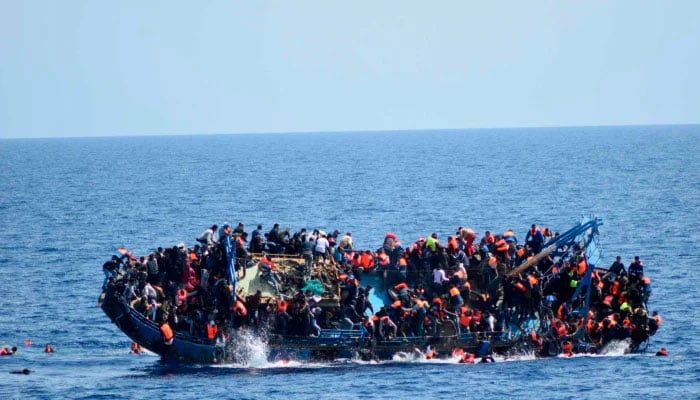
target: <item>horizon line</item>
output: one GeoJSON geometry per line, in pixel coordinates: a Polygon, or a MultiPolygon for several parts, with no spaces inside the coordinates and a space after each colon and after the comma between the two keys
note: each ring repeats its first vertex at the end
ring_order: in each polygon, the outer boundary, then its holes
{"type": "Polygon", "coordinates": [[[0,138],[0,140],[64,139],[114,138],[147,137],[199,136],[251,135],[273,135],[296,134],[332,134],[355,133],[400,133],[434,131],[440,132],[457,131],[474,131],[483,130],[546,129],[569,128],[598,128],[621,127],[650,127],[673,126],[700,126],[700,122],[694,123],[666,123],[644,124],[619,124],[597,125],[572,125],[514,126],[488,127],[454,128],[379,129],[343,130],[306,131],[308,130],[272,131],[234,132],[181,133],[158,133],[136,134],[95,135],[89,136],[35,136],[29,137],[13,136],[0,138]]]}

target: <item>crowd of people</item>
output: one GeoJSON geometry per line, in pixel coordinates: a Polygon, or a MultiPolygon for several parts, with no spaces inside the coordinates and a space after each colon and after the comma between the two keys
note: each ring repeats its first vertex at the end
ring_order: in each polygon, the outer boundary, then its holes
{"type": "Polygon", "coordinates": [[[436,233],[418,239],[404,246],[395,233],[387,233],[380,247],[372,250],[355,249],[352,234],[302,229],[294,233],[275,224],[268,233],[259,224],[249,236],[242,222],[234,227],[213,225],[202,233],[190,249],[183,242],[171,248],[159,248],[149,255],[136,257],[124,249],[103,265],[105,295],[119,297],[160,326],[165,340],[172,340],[173,330],[223,342],[230,328],[246,327],[269,330],[279,335],[318,336],[323,329],[360,329],[369,341],[406,337],[436,338],[441,336],[506,331],[514,324],[524,330],[525,321],[537,319],[540,328],[527,337],[540,353],[555,347],[558,351],[569,352],[577,341],[600,346],[610,341],[630,338],[639,343],[655,332],[662,322],[659,314],[647,315],[646,305],[651,292],[651,283],[638,256],[626,269],[619,256],[606,273],[593,272],[590,276],[590,307],[585,314],[578,313],[586,296],[576,294],[588,271],[583,249],[574,248],[563,257],[534,257],[559,234],[532,224],[521,244],[511,228],[500,234],[485,233],[480,239],[472,229],[461,227],[443,243],[436,233]],[[227,253],[223,246],[223,237],[233,244],[237,276],[242,277],[257,267],[275,295],[268,296],[259,291],[238,296],[227,274],[227,253]],[[317,265],[332,266],[339,289],[339,300],[334,306],[322,305],[319,295],[299,284],[319,278],[317,265]],[[278,273],[275,255],[294,255],[305,261],[296,269],[300,278],[278,273]],[[388,291],[393,301],[376,310],[369,299],[371,289],[388,291]],[[380,288],[373,288],[362,282],[371,271],[381,272],[380,288]],[[526,262],[533,264],[520,273],[511,273],[526,262]]]}

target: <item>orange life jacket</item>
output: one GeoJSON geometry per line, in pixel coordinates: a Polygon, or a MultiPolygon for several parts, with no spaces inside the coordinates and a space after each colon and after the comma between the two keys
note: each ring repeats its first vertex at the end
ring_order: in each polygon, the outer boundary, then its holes
{"type": "Polygon", "coordinates": [[[236,302],[233,308],[235,315],[241,317],[245,317],[247,314],[247,310],[244,304],[244,303],[239,300],[236,300],[236,302]]]}
{"type": "Polygon", "coordinates": [[[281,312],[286,312],[287,310],[288,305],[287,305],[286,301],[282,300],[278,303],[277,308],[278,315],[279,314],[283,313],[281,312]]]}
{"type": "Polygon", "coordinates": [[[577,264],[577,273],[579,276],[583,276],[585,274],[587,267],[587,263],[584,259],[577,264]]]}
{"type": "Polygon", "coordinates": [[[609,289],[610,294],[614,296],[618,294],[620,289],[620,282],[617,280],[615,280],[609,289]]]}
{"type": "Polygon", "coordinates": [[[495,247],[497,252],[507,252],[508,250],[508,246],[507,242],[503,239],[499,239],[499,240],[495,242],[495,247]]]}
{"type": "Polygon", "coordinates": [[[595,325],[595,322],[593,318],[588,318],[587,323],[587,325],[586,329],[588,333],[589,334],[593,333],[595,325]]]}
{"type": "Polygon", "coordinates": [[[531,287],[537,286],[536,285],[539,283],[539,279],[533,275],[529,274],[527,277],[529,283],[531,287]]]}
{"type": "Polygon", "coordinates": [[[160,326],[160,328],[164,341],[168,341],[172,339],[174,335],[173,331],[170,326],[166,321],[164,324],[160,326]]]}
{"type": "Polygon", "coordinates": [[[556,327],[556,333],[557,337],[561,337],[566,335],[568,332],[568,330],[565,323],[562,322],[562,324],[556,327]]]}
{"type": "Polygon", "coordinates": [[[493,268],[494,267],[497,265],[497,259],[495,257],[491,256],[488,260],[488,265],[493,268]]]}
{"type": "Polygon", "coordinates": [[[402,289],[408,289],[408,285],[406,283],[402,282],[394,286],[394,289],[398,291],[402,289]]]}
{"type": "Polygon", "coordinates": [[[567,340],[562,343],[562,352],[564,355],[571,356],[573,353],[573,343],[567,340]]]}
{"type": "Polygon", "coordinates": [[[657,322],[657,326],[659,326],[660,327],[662,323],[662,319],[660,315],[656,314],[658,315],[653,316],[653,317],[656,321],[657,322]]]}
{"type": "Polygon", "coordinates": [[[557,318],[561,320],[564,318],[565,307],[565,303],[561,303],[557,310],[557,318]]]}
{"type": "Polygon", "coordinates": [[[187,292],[186,290],[181,288],[182,289],[178,289],[177,294],[177,298],[176,305],[179,306],[183,304],[186,301],[187,297],[187,292]]]}
{"type": "Polygon", "coordinates": [[[459,321],[459,324],[464,327],[469,327],[472,317],[471,313],[469,313],[467,307],[462,306],[464,307],[461,307],[461,313],[459,321]]]}
{"type": "Polygon", "coordinates": [[[455,237],[451,236],[448,238],[448,242],[447,245],[448,249],[456,252],[456,251],[459,247],[458,243],[455,237]]]}
{"type": "Polygon", "coordinates": [[[450,296],[453,297],[458,296],[460,295],[460,291],[456,287],[452,287],[449,291],[450,296]]]}
{"type": "Polygon", "coordinates": [[[218,328],[217,325],[213,324],[208,324],[206,325],[207,331],[207,338],[212,340],[215,339],[216,336],[218,332],[218,328]]]}
{"type": "Polygon", "coordinates": [[[378,253],[377,256],[379,263],[380,266],[385,266],[389,265],[390,261],[390,259],[388,255],[382,252],[383,253],[378,253]]]}
{"type": "Polygon", "coordinates": [[[609,307],[613,306],[612,305],[612,302],[614,298],[612,295],[607,295],[609,296],[605,296],[604,300],[601,302],[605,305],[609,307]]]}
{"type": "Polygon", "coordinates": [[[369,253],[363,253],[360,257],[360,265],[365,269],[369,269],[374,267],[374,260],[371,254],[369,253]]]}

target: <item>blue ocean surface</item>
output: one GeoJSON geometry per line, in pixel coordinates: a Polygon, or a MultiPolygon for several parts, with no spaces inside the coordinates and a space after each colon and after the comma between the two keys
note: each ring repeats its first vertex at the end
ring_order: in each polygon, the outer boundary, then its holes
{"type": "Polygon", "coordinates": [[[4,283],[0,301],[0,346],[18,346],[17,355],[0,358],[0,399],[39,398],[153,398],[318,399],[419,397],[427,399],[524,397],[541,399],[596,398],[700,398],[700,273],[700,125],[442,131],[372,132],[0,140],[0,272],[4,283]],[[407,243],[435,231],[445,238],[460,226],[470,226],[480,233],[514,228],[522,238],[531,222],[562,231],[574,225],[582,215],[596,214],[605,220],[600,239],[605,267],[619,254],[628,263],[639,254],[654,285],[649,307],[663,315],[663,324],[645,354],[627,355],[613,348],[606,355],[545,359],[525,357],[488,364],[461,365],[446,361],[421,361],[406,357],[376,364],[344,359],[336,363],[267,362],[262,345],[248,365],[184,366],[162,364],[156,355],[129,355],[129,339],[118,330],[96,305],[103,277],[101,265],[122,245],[139,255],[183,241],[193,246],[195,237],[211,224],[244,222],[249,226],[261,223],[268,229],[275,222],[294,231],[302,227],[351,232],[359,248],[378,248],[386,231],[394,231],[407,243]],[[661,346],[669,349],[669,357],[653,356],[661,346]],[[25,367],[33,371],[29,376],[9,373],[25,367]],[[41,352],[46,342],[54,345],[53,355],[41,352]]]}

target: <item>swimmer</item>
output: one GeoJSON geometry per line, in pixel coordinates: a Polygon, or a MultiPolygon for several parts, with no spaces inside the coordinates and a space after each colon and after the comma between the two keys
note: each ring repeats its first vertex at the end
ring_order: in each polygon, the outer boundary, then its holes
{"type": "Polygon", "coordinates": [[[28,369],[24,368],[26,369],[20,370],[15,370],[9,372],[12,374],[22,374],[27,375],[31,373],[32,371],[28,369]]]}
{"type": "Polygon", "coordinates": [[[52,353],[54,352],[53,348],[51,344],[46,344],[45,348],[44,349],[44,353],[52,353]]]}
{"type": "Polygon", "coordinates": [[[656,356],[668,356],[668,352],[666,348],[662,347],[656,354],[656,356]]]}
{"type": "Polygon", "coordinates": [[[0,356],[11,356],[15,354],[17,350],[17,347],[12,347],[11,349],[7,347],[3,347],[0,351],[0,356]]]}
{"type": "Polygon", "coordinates": [[[461,357],[459,361],[459,363],[463,363],[474,364],[474,358],[475,358],[474,354],[468,352],[464,352],[461,357]]]}
{"type": "Polygon", "coordinates": [[[141,354],[143,351],[139,344],[133,341],[130,347],[130,354],[141,354]]]}

